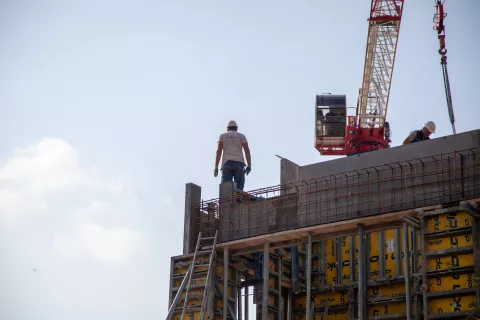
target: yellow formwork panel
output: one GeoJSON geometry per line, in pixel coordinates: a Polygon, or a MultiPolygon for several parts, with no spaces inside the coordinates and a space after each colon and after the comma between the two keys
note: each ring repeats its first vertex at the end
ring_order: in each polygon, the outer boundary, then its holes
{"type": "Polygon", "coordinates": [[[368,297],[372,297],[376,299],[391,299],[405,296],[405,288],[404,284],[392,284],[390,285],[386,285],[373,287],[369,287],[367,291],[368,293],[368,297]]]}
{"type": "Polygon", "coordinates": [[[380,274],[380,267],[379,246],[380,240],[379,233],[377,232],[372,232],[374,233],[370,233],[369,238],[370,238],[369,245],[369,267],[370,273],[368,278],[371,279],[375,279],[379,278],[380,274]]]}
{"type": "Polygon", "coordinates": [[[367,309],[367,316],[369,317],[373,317],[390,315],[401,314],[405,314],[406,312],[406,305],[403,303],[386,303],[382,304],[378,304],[374,306],[368,306],[367,309]]]}
{"type": "MultiPolygon", "coordinates": [[[[327,317],[325,317],[324,311],[321,311],[313,314],[311,318],[313,320],[348,320],[348,311],[346,310],[328,310],[327,313],[327,317]]],[[[301,314],[302,313],[298,313],[294,315],[294,319],[297,320],[305,320],[306,318],[305,313],[301,314]]]]}
{"type": "Polygon", "coordinates": [[[337,273],[337,268],[336,264],[337,256],[337,243],[336,239],[329,239],[325,241],[326,246],[325,251],[326,260],[326,264],[325,268],[326,272],[325,280],[327,285],[332,285],[336,283],[337,273]]]}
{"type": "Polygon", "coordinates": [[[430,299],[428,305],[428,309],[430,314],[434,314],[449,313],[457,312],[474,310],[477,308],[476,299],[476,295],[470,295],[468,296],[461,296],[445,298],[434,299],[430,299]]]}
{"type": "Polygon", "coordinates": [[[442,277],[430,278],[428,281],[428,292],[438,292],[447,291],[451,290],[458,289],[472,288],[474,285],[473,281],[474,277],[474,273],[469,273],[465,274],[459,274],[446,276],[442,277]]]}
{"type": "Polygon", "coordinates": [[[390,229],[392,230],[388,230],[384,231],[385,247],[385,265],[386,273],[385,271],[386,276],[395,276],[399,273],[396,269],[396,259],[397,259],[395,251],[395,247],[400,244],[395,243],[395,229],[390,229]]]}
{"type": "MultiPolygon", "coordinates": [[[[232,285],[229,284],[228,287],[228,289],[227,293],[228,297],[234,297],[234,291],[232,285]]],[[[224,287],[223,283],[218,283],[218,285],[222,293],[223,293],[223,287],[224,287]]]]}
{"type": "MultiPolygon", "coordinates": [[[[217,261],[216,272],[216,276],[222,278],[223,280],[224,275],[224,271],[223,258],[221,263],[217,261]]],[[[231,266],[229,266],[228,269],[228,279],[234,281],[235,279],[235,272],[234,274],[235,269],[231,266]]]]}
{"type": "Polygon", "coordinates": [[[472,227],[472,218],[468,213],[464,212],[459,212],[457,213],[450,213],[441,215],[437,215],[426,217],[425,221],[427,232],[432,232],[448,230],[467,227],[472,227]]]}
{"type": "MultiPolygon", "coordinates": [[[[342,262],[341,269],[341,277],[342,275],[341,283],[348,283],[352,281],[350,278],[350,271],[352,267],[352,265],[355,266],[355,261],[350,261],[350,251],[351,253],[353,243],[351,243],[350,238],[351,237],[342,237],[341,240],[341,258],[342,262]]],[[[352,249],[355,251],[355,248],[352,249]]]]}
{"type": "Polygon", "coordinates": [[[427,265],[429,271],[434,270],[445,270],[453,268],[473,266],[473,254],[463,254],[461,255],[457,255],[438,257],[428,258],[427,265]]]}
{"type": "Polygon", "coordinates": [[[472,246],[472,238],[471,233],[467,235],[461,235],[451,236],[433,239],[429,239],[426,241],[427,247],[427,252],[431,252],[446,249],[464,247],[468,246],[472,246]]]}
{"type": "MultiPolygon", "coordinates": [[[[328,292],[324,293],[316,293],[312,294],[313,300],[315,307],[332,306],[348,303],[349,299],[348,298],[348,292],[328,292]]],[[[306,306],[306,296],[297,296],[294,300],[294,309],[304,309],[306,306]]]]}

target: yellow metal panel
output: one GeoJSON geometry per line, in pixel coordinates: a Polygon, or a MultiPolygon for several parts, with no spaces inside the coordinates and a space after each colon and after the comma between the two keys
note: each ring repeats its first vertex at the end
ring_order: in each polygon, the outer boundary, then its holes
{"type": "Polygon", "coordinates": [[[460,212],[455,214],[449,213],[450,214],[437,215],[431,216],[426,218],[426,222],[427,232],[441,231],[460,228],[467,227],[472,227],[472,218],[468,213],[464,212],[460,212]]]}
{"type": "MultiPolygon", "coordinates": [[[[343,304],[348,303],[348,292],[328,292],[320,294],[316,293],[312,295],[313,299],[313,302],[316,307],[340,305],[343,304]]],[[[294,309],[305,309],[306,305],[306,296],[296,296],[294,302],[294,309]]]]}
{"type": "Polygon", "coordinates": [[[350,262],[350,256],[351,248],[352,244],[350,240],[350,237],[342,237],[341,240],[341,257],[342,263],[341,267],[342,273],[341,272],[342,278],[342,283],[348,283],[352,281],[350,278],[350,273],[352,262],[351,260],[350,262]]]}
{"type": "Polygon", "coordinates": [[[436,292],[447,291],[455,289],[473,288],[473,283],[474,273],[469,273],[467,274],[461,274],[453,275],[442,277],[430,278],[428,281],[429,292],[436,292]]]}
{"type": "MultiPolygon", "coordinates": [[[[200,320],[200,312],[186,312],[184,320],[200,320]]],[[[172,318],[176,320],[181,320],[181,312],[177,313],[175,313],[172,318]]]]}
{"type": "Polygon", "coordinates": [[[472,246],[472,238],[471,234],[467,235],[451,236],[434,239],[429,239],[426,241],[427,245],[427,251],[432,252],[430,251],[435,251],[445,249],[456,248],[468,246],[472,246]]]}
{"type": "Polygon", "coordinates": [[[375,279],[379,278],[380,274],[380,267],[379,246],[380,238],[378,232],[372,232],[374,233],[370,233],[369,250],[369,268],[370,272],[369,279],[375,279]]]}
{"type": "Polygon", "coordinates": [[[476,295],[470,296],[462,296],[445,298],[437,299],[430,299],[428,305],[429,313],[434,314],[448,313],[455,312],[467,311],[476,309],[476,295]]]}
{"type": "Polygon", "coordinates": [[[369,306],[367,309],[367,313],[368,317],[372,317],[390,315],[401,314],[405,314],[406,312],[406,306],[405,304],[395,303],[386,303],[384,304],[380,304],[373,306],[369,306]]]}
{"type": "Polygon", "coordinates": [[[335,284],[337,273],[336,259],[337,257],[337,246],[336,239],[330,239],[326,241],[326,283],[327,285],[331,285],[335,284]]]}
{"type": "Polygon", "coordinates": [[[386,230],[384,233],[385,241],[385,246],[386,268],[386,276],[393,276],[397,275],[395,260],[397,258],[395,254],[395,246],[399,244],[395,244],[395,233],[394,229],[390,230],[386,230]]]}
{"type": "Polygon", "coordinates": [[[457,255],[447,256],[441,257],[429,258],[427,262],[428,270],[442,270],[459,267],[465,267],[473,265],[473,254],[463,254],[461,255],[457,255]]]}
{"type": "Polygon", "coordinates": [[[369,301],[371,298],[376,299],[390,299],[400,297],[404,297],[405,295],[405,288],[404,284],[391,284],[393,285],[388,285],[373,287],[368,288],[368,293],[369,301]]]}

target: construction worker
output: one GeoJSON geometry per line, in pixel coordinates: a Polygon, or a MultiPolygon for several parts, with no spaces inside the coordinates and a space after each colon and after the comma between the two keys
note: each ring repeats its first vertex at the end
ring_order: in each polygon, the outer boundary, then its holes
{"type": "Polygon", "coordinates": [[[237,185],[237,189],[243,191],[245,180],[245,172],[248,176],[251,170],[251,157],[247,139],[246,139],[245,135],[237,131],[238,127],[236,122],[232,120],[227,124],[227,132],[220,135],[217,147],[214,174],[216,178],[218,174],[218,167],[223,151],[222,164],[222,183],[235,180],[237,185]],[[243,154],[243,149],[245,152],[245,156],[248,164],[245,169],[245,162],[243,154]]]}
{"type": "Polygon", "coordinates": [[[432,121],[427,121],[424,125],[424,126],[421,130],[417,130],[410,132],[409,136],[403,141],[403,145],[416,142],[430,139],[429,136],[433,133],[435,133],[436,126],[434,122],[432,121]]]}

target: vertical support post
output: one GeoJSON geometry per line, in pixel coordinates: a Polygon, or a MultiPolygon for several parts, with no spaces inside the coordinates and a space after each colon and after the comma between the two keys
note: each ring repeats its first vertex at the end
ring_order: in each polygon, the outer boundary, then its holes
{"type": "Polygon", "coordinates": [[[310,311],[311,305],[310,301],[311,297],[311,282],[312,260],[312,238],[311,234],[308,235],[307,254],[307,262],[306,260],[307,267],[306,282],[307,280],[306,287],[307,285],[306,300],[306,320],[310,320],[311,318],[311,309],[310,311]]]}
{"type": "Polygon", "coordinates": [[[407,320],[411,320],[412,319],[411,312],[411,298],[410,281],[409,258],[409,245],[408,236],[409,236],[408,232],[409,228],[407,223],[405,221],[403,224],[403,239],[404,261],[404,269],[405,281],[406,303],[406,310],[407,320]]]}
{"type": "Polygon", "coordinates": [[[411,229],[412,241],[412,246],[411,244],[412,252],[412,267],[413,279],[414,283],[413,287],[414,297],[413,295],[414,303],[414,319],[419,319],[421,314],[421,304],[418,295],[416,294],[419,290],[418,268],[418,253],[419,249],[418,246],[418,242],[417,229],[412,227],[411,229]]]}
{"type": "Polygon", "coordinates": [[[283,262],[281,249],[278,249],[278,289],[277,289],[279,293],[278,296],[279,302],[278,300],[279,314],[278,320],[284,320],[284,296],[282,293],[282,281],[283,273],[282,264],[283,262]]]}
{"type": "Polygon", "coordinates": [[[378,240],[379,258],[380,279],[385,279],[386,275],[386,267],[385,248],[385,235],[384,231],[379,231],[378,234],[379,242],[378,240]]]}
{"type": "Polygon", "coordinates": [[[424,217],[421,217],[420,220],[420,244],[421,258],[422,272],[421,270],[422,276],[422,285],[425,290],[422,290],[423,319],[428,319],[427,291],[428,286],[427,283],[427,260],[426,256],[425,237],[425,222],[424,217]]]}
{"type": "Polygon", "coordinates": [[[355,251],[356,253],[355,246],[355,236],[350,236],[350,242],[349,253],[350,255],[349,259],[350,263],[350,281],[351,283],[355,282],[355,270],[356,266],[355,259],[355,251]]]}
{"type": "Polygon", "coordinates": [[[238,273],[238,271],[236,271],[237,273],[237,278],[238,284],[237,282],[238,287],[237,292],[237,318],[238,320],[242,320],[242,299],[240,283],[240,276],[238,273]]]}
{"type": "MultiPolygon", "coordinates": [[[[477,278],[480,274],[480,225],[479,220],[472,216],[472,237],[473,243],[474,265],[474,269],[475,275],[477,278]]],[[[477,305],[480,305],[480,288],[477,284],[476,293],[477,305]]]]}
{"type": "Polygon", "coordinates": [[[398,228],[394,230],[394,235],[395,257],[396,275],[398,276],[402,275],[401,258],[401,244],[400,229],[398,228]]]}
{"type": "Polygon", "coordinates": [[[227,316],[228,312],[227,310],[228,298],[228,271],[229,263],[228,265],[229,258],[229,254],[228,249],[224,249],[224,260],[223,289],[223,307],[222,318],[223,320],[227,320],[227,316]]]}
{"type": "Polygon", "coordinates": [[[358,292],[358,320],[364,320],[365,316],[365,283],[366,285],[365,278],[366,274],[365,269],[365,251],[363,239],[364,235],[364,225],[360,224],[358,227],[358,242],[359,242],[358,246],[359,268],[358,292]]]}
{"type": "Polygon", "coordinates": [[[266,243],[264,246],[263,272],[263,285],[262,312],[262,320],[268,320],[268,306],[269,284],[269,261],[270,257],[269,252],[269,243],[266,243]]]}
{"type": "Polygon", "coordinates": [[[319,287],[321,286],[325,286],[326,284],[326,241],[323,240],[318,243],[318,260],[319,280],[319,287]]]}
{"type": "Polygon", "coordinates": [[[292,318],[292,290],[290,287],[288,290],[287,307],[287,320],[291,320],[292,318]]]}
{"type": "Polygon", "coordinates": [[[247,285],[244,289],[244,295],[245,312],[245,320],[249,320],[249,288],[247,285]]]}
{"type": "Polygon", "coordinates": [[[239,283],[240,283],[238,270],[234,269],[235,286],[232,291],[233,296],[235,303],[234,301],[234,305],[233,309],[235,313],[236,314],[237,314],[238,306],[238,299],[239,295],[237,294],[239,289],[239,283]]]}
{"type": "MultiPolygon", "coordinates": [[[[371,277],[370,274],[370,257],[371,249],[370,244],[371,246],[370,239],[370,233],[365,233],[367,234],[364,234],[365,241],[364,246],[364,254],[365,278],[365,284],[369,281],[371,277]]],[[[367,285],[365,285],[366,288],[367,285]]]]}

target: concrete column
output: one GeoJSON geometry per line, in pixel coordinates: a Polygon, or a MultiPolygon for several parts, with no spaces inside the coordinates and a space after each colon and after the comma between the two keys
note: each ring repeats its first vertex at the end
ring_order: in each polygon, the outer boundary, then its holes
{"type": "Polygon", "coordinates": [[[196,241],[198,236],[199,228],[199,224],[200,212],[199,208],[194,208],[194,206],[200,204],[201,200],[201,187],[192,183],[186,184],[185,201],[184,226],[183,253],[184,254],[193,253],[195,250],[196,241]]]}

